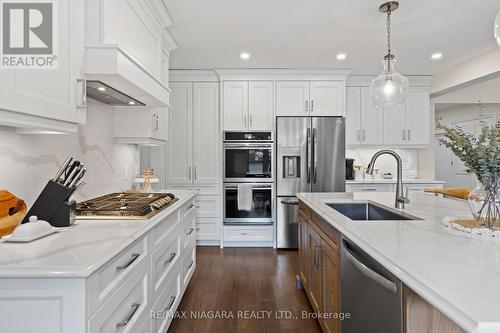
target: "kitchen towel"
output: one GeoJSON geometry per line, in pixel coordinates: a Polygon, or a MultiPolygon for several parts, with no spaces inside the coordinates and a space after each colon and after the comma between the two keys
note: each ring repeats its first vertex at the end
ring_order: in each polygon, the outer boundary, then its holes
{"type": "Polygon", "coordinates": [[[237,198],[238,210],[243,211],[251,211],[253,198],[252,189],[252,185],[250,184],[239,184],[237,188],[237,198]]]}

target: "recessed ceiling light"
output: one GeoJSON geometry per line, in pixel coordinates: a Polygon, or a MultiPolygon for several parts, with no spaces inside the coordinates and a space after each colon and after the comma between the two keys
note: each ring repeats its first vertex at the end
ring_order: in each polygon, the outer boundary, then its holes
{"type": "Polygon", "coordinates": [[[98,87],[97,89],[100,91],[104,91],[107,89],[104,87],[98,87]]]}
{"type": "Polygon", "coordinates": [[[336,59],[339,60],[345,60],[347,56],[346,55],[345,53],[339,53],[338,55],[337,53],[336,59]]]}
{"type": "Polygon", "coordinates": [[[129,101],[128,104],[131,105],[135,105],[135,102],[133,101],[129,101]]]}
{"type": "Polygon", "coordinates": [[[250,58],[250,54],[247,52],[243,52],[240,54],[240,58],[243,60],[248,60],[250,58]]]}
{"type": "Polygon", "coordinates": [[[443,56],[443,54],[439,52],[435,53],[434,52],[431,56],[431,59],[434,60],[440,60],[443,56]]]}

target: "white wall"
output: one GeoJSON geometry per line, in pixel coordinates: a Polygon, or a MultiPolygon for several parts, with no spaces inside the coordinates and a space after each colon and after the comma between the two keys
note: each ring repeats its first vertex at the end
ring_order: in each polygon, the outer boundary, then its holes
{"type": "Polygon", "coordinates": [[[443,124],[448,124],[454,121],[461,120],[469,118],[476,116],[485,115],[490,115],[488,114],[496,115],[496,119],[500,119],[500,104],[464,104],[462,105],[453,106],[445,110],[436,110],[435,118],[437,123],[439,121],[443,122],[443,124]]]}
{"type": "Polygon", "coordinates": [[[112,135],[112,108],[97,102],[89,101],[87,113],[87,124],[79,127],[77,133],[68,135],[18,135],[13,128],[5,127],[0,127],[0,189],[5,189],[26,201],[28,206],[32,204],[48,180],[54,176],[59,166],[69,154],[86,164],[88,170],[85,176],[86,185],[74,196],[77,201],[116,191],[120,191],[131,187],[139,164],[139,152],[136,146],[115,144],[112,135]]]}

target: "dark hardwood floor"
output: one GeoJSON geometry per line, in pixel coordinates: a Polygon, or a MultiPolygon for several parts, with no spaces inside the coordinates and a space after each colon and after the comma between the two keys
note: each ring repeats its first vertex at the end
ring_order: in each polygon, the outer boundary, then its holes
{"type": "Polygon", "coordinates": [[[202,332],[210,333],[233,332],[304,332],[311,333],[320,332],[320,327],[315,319],[302,319],[302,311],[313,312],[304,291],[295,289],[295,277],[298,271],[298,252],[275,250],[267,248],[226,248],[221,250],[217,247],[197,247],[197,268],[180,304],[178,311],[180,316],[184,310],[187,318],[176,318],[168,331],[169,333],[202,332]],[[194,315],[203,316],[216,315],[223,316],[226,310],[226,319],[194,318],[194,315]],[[287,319],[279,319],[280,313],[282,318],[292,315],[297,318],[287,319]],[[260,319],[252,317],[259,315],[260,319]]]}

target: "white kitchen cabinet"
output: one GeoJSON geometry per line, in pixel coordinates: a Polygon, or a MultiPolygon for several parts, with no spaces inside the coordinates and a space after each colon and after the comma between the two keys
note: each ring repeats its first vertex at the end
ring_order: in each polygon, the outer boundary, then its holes
{"type": "Polygon", "coordinates": [[[223,84],[223,118],[224,130],[272,130],[274,122],[274,90],[272,81],[225,81],[223,84]]]}
{"type": "Polygon", "coordinates": [[[115,139],[117,143],[147,145],[156,145],[165,144],[168,139],[168,108],[162,108],[127,107],[123,108],[115,108],[113,118],[113,130],[115,139]]]}
{"type": "Polygon", "coordinates": [[[390,192],[394,191],[394,185],[390,184],[346,184],[346,192],[390,192]]]}
{"type": "Polygon", "coordinates": [[[72,128],[69,124],[83,124],[86,120],[85,84],[83,72],[83,65],[85,33],[85,16],[81,14],[85,9],[85,1],[81,0],[72,1],[66,0],[55,2],[58,28],[55,34],[58,43],[57,56],[58,64],[57,68],[45,69],[16,69],[2,70],[0,81],[0,124],[22,128],[43,129],[55,129],[67,127],[69,131],[76,131],[76,125],[72,128]],[[46,117],[52,121],[46,122],[46,117]],[[57,122],[62,122],[58,126],[57,122]]]}
{"type": "Polygon", "coordinates": [[[346,95],[347,96],[346,109],[346,139],[347,145],[379,145],[383,144],[383,113],[375,107],[369,95],[369,89],[366,87],[348,87],[346,95]]]}
{"type": "Polygon", "coordinates": [[[166,164],[167,183],[172,184],[177,184],[192,183],[192,172],[191,168],[192,156],[192,116],[193,94],[193,86],[192,82],[175,82],[170,85],[172,93],[170,114],[169,121],[169,139],[166,164]]]}
{"type": "Polygon", "coordinates": [[[218,82],[173,82],[171,86],[172,92],[172,108],[170,114],[170,136],[167,163],[167,184],[196,184],[217,183],[221,178],[221,171],[219,155],[220,147],[219,118],[219,99],[218,82]]]}
{"type": "Polygon", "coordinates": [[[345,95],[344,83],[340,81],[277,81],[277,105],[276,116],[344,116],[344,93],[345,95]]]}
{"type": "Polygon", "coordinates": [[[224,130],[245,130],[248,125],[248,81],[231,81],[223,83],[223,116],[224,130]]]}
{"type": "Polygon", "coordinates": [[[431,126],[430,115],[430,97],[428,87],[411,87],[407,96],[405,104],[401,106],[391,106],[383,108],[384,118],[384,144],[405,145],[428,145],[430,142],[430,130],[431,126]]]}
{"type": "Polygon", "coordinates": [[[272,81],[249,81],[248,115],[249,113],[248,129],[253,130],[273,130],[274,126],[274,86],[272,81]]]}
{"type": "Polygon", "coordinates": [[[276,116],[305,116],[309,115],[309,81],[277,81],[277,103],[276,116]]]}

